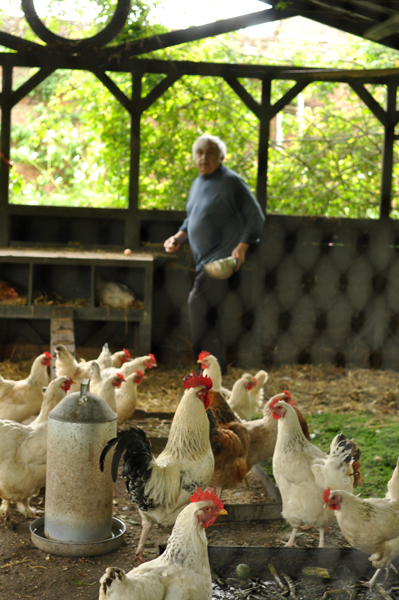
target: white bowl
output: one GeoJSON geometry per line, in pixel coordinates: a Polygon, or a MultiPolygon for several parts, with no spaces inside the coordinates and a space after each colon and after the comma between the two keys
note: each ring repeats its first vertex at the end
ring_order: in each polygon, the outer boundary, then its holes
{"type": "Polygon", "coordinates": [[[231,257],[231,256],[226,258],[207,263],[203,267],[207,275],[213,278],[222,279],[228,278],[235,272],[237,264],[237,259],[231,257]]]}

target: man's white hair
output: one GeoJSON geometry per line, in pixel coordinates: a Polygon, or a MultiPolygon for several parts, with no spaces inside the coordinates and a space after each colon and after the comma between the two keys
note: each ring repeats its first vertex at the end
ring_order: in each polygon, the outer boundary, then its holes
{"type": "Polygon", "coordinates": [[[217,136],[212,135],[208,134],[203,134],[195,141],[192,148],[192,154],[195,161],[197,151],[204,148],[208,142],[211,142],[218,146],[219,152],[219,157],[221,161],[226,157],[227,149],[225,143],[217,136]]]}

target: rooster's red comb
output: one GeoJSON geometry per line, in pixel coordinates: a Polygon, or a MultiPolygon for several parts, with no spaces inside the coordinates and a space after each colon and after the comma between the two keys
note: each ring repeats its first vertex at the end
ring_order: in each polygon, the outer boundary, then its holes
{"type": "Polygon", "coordinates": [[[116,373],[116,375],[114,375],[124,381],[125,379],[122,373],[116,373]]]}
{"type": "Polygon", "coordinates": [[[50,353],[46,351],[44,351],[43,354],[48,358],[52,359],[52,357],[51,353],[50,353]]]}
{"type": "Polygon", "coordinates": [[[197,490],[193,492],[190,498],[191,503],[192,502],[207,501],[211,501],[218,509],[222,510],[224,507],[223,503],[215,492],[215,490],[209,490],[209,488],[203,491],[197,486],[197,490]]]}
{"type": "Polygon", "coordinates": [[[200,352],[198,356],[198,361],[201,361],[208,356],[210,356],[210,353],[207,351],[204,350],[200,352]]]}
{"type": "Polygon", "coordinates": [[[204,386],[208,388],[208,390],[212,388],[212,382],[211,378],[202,374],[198,376],[192,371],[191,375],[186,375],[183,380],[182,385],[186,389],[194,388],[200,386],[204,386]]]}
{"type": "Polygon", "coordinates": [[[123,348],[123,351],[126,357],[130,359],[131,358],[131,354],[130,353],[127,349],[123,348]]]}
{"type": "Polygon", "coordinates": [[[154,354],[151,354],[150,352],[149,356],[154,365],[158,364],[156,362],[156,360],[154,354]]]}
{"type": "Polygon", "coordinates": [[[273,409],[276,404],[276,403],[281,399],[277,397],[277,398],[274,399],[270,402],[269,407],[271,409],[273,409]]]}
{"type": "Polygon", "coordinates": [[[291,395],[288,391],[284,391],[283,393],[287,398],[288,396],[288,400],[286,400],[286,398],[281,397],[277,397],[272,400],[269,405],[269,409],[273,409],[277,402],[281,401],[281,400],[285,401],[292,406],[295,404],[295,401],[291,399],[291,395]]]}
{"type": "Polygon", "coordinates": [[[331,491],[330,487],[329,487],[325,489],[323,493],[323,497],[324,503],[328,503],[330,496],[330,491],[331,491]]]}
{"type": "Polygon", "coordinates": [[[142,379],[144,376],[144,374],[139,370],[135,370],[136,375],[137,373],[142,379]]]}

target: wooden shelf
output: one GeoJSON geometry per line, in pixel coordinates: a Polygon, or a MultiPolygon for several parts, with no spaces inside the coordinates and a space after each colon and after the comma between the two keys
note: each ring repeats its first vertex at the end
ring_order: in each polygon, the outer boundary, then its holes
{"type": "Polygon", "coordinates": [[[136,351],[147,355],[151,349],[151,323],[153,268],[154,257],[148,253],[133,253],[129,256],[116,252],[102,252],[75,250],[0,248],[0,277],[24,292],[27,298],[27,304],[18,304],[0,303],[0,319],[53,319],[64,309],[72,311],[73,321],[124,322],[135,323],[138,327],[138,341],[136,351]],[[112,281],[126,284],[143,304],[143,308],[121,309],[97,305],[95,287],[97,275],[105,281],[112,281]],[[55,294],[59,298],[65,299],[65,304],[57,302],[41,305],[33,302],[39,291],[46,298],[55,294]],[[84,299],[84,305],[77,304],[76,299],[84,299]]]}

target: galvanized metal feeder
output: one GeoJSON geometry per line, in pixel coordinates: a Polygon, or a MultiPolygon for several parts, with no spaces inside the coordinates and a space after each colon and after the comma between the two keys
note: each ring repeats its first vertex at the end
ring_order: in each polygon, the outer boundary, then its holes
{"type": "Polygon", "coordinates": [[[34,521],[30,526],[32,542],[39,548],[53,554],[68,556],[87,556],[103,554],[113,551],[122,543],[126,528],[122,521],[112,516],[113,496],[113,486],[110,465],[101,472],[99,465],[99,458],[106,443],[117,434],[117,415],[100,396],[89,392],[89,380],[83,380],[80,392],[68,395],[50,412],[48,422],[47,461],[45,516],[34,521]]]}

